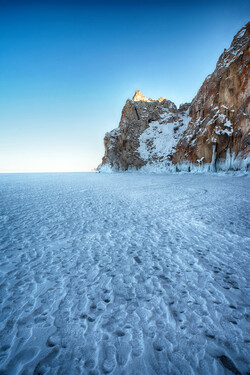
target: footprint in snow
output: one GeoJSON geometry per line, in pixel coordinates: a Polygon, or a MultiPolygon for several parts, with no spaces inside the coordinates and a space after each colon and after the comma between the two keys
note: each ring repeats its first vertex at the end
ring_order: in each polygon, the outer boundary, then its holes
{"type": "Polygon", "coordinates": [[[226,355],[222,355],[218,357],[218,358],[223,366],[224,367],[229,370],[234,374],[237,375],[241,375],[241,374],[234,364],[232,360],[228,357],[226,355]]]}

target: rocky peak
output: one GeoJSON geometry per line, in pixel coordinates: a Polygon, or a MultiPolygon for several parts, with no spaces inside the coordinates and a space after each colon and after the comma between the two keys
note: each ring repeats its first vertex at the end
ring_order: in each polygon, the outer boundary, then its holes
{"type": "Polygon", "coordinates": [[[132,99],[132,101],[145,101],[147,102],[148,100],[141,92],[140,90],[136,90],[134,95],[132,99]]]}
{"type": "Polygon", "coordinates": [[[165,100],[168,100],[164,97],[159,97],[161,98],[157,99],[160,103],[161,102],[165,100]]]}
{"type": "Polygon", "coordinates": [[[244,50],[249,41],[250,31],[250,22],[244,26],[234,37],[232,42],[229,48],[224,50],[219,59],[217,63],[215,72],[218,73],[222,69],[224,69],[228,67],[233,61],[237,59],[238,56],[243,54],[243,50],[244,50]]]}
{"type": "Polygon", "coordinates": [[[105,155],[103,159],[102,165],[108,165],[115,169],[121,169],[126,170],[132,167],[140,168],[149,162],[160,161],[166,160],[172,153],[172,149],[177,143],[181,135],[187,126],[188,120],[188,113],[190,104],[186,104],[180,107],[180,113],[175,104],[169,100],[162,97],[156,100],[148,99],[138,90],[137,90],[132,100],[127,100],[122,112],[120,123],[118,128],[106,134],[104,139],[105,147],[105,155]]]}
{"type": "Polygon", "coordinates": [[[155,100],[150,98],[146,98],[141,92],[140,90],[136,90],[134,95],[132,99],[133,102],[140,102],[138,101],[147,102],[152,102],[157,101],[161,102],[168,99],[165,99],[167,98],[161,97],[155,100]]]}

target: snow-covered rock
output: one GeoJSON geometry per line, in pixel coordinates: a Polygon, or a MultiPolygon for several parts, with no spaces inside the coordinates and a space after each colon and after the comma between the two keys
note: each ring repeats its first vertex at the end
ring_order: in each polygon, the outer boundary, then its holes
{"type": "Polygon", "coordinates": [[[176,170],[189,169],[212,170],[232,168],[236,169],[240,168],[247,169],[249,165],[250,99],[249,73],[250,69],[250,22],[237,33],[232,42],[230,48],[224,50],[217,63],[215,71],[207,77],[191,104],[183,104],[178,110],[174,103],[162,97],[156,100],[148,99],[138,90],[132,100],[127,100],[122,112],[121,120],[118,128],[106,134],[104,139],[105,147],[105,154],[100,168],[108,166],[113,169],[118,170],[137,169],[149,165],[162,164],[161,168],[176,170]]]}
{"type": "Polygon", "coordinates": [[[189,109],[189,104],[182,105],[178,110],[174,103],[162,97],[156,100],[148,99],[138,90],[137,90],[132,100],[127,100],[122,112],[121,120],[118,128],[113,130],[105,135],[104,144],[105,142],[105,155],[102,162],[103,167],[108,165],[112,168],[126,170],[132,167],[140,168],[150,162],[161,162],[167,160],[171,160],[174,149],[187,126],[189,119],[188,115],[189,109]]]}

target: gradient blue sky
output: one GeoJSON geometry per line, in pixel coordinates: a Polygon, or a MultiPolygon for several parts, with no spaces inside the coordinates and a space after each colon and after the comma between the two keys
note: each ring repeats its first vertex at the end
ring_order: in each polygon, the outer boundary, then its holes
{"type": "Polygon", "coordinates": [[[219,55],[229,46],[234,35],[241,27],[249,21],[250,9],[250,1],[233,1],[101,1],[93,2],[75,1],[0,1],[0,172],[88,171],[100,164],[104,152],[103,139],[104,133],[118,126],[122,108],[127,98],[131,98],[136,89],[140,89],[145,96],[155,98],[164,96],[178,104],[192,100],[206,76],[214,70],[219,55]]]}

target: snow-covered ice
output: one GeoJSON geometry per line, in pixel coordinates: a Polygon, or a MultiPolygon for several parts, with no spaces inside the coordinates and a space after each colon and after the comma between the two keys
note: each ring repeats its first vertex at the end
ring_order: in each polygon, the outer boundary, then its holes
{"type": "Polygon", "coordinates": [[[249,277],[249,177],[186,174],[160,175],[133,173],[101,174],[80,173],[76,174],[60,174],[0,175],[1,204],[0,208],[1,258],[0,278],[1,306],[0,333],[0,374],[66,374],[205,374],[246,374],[249,370],[250,346],[249,277]]]}

